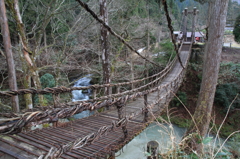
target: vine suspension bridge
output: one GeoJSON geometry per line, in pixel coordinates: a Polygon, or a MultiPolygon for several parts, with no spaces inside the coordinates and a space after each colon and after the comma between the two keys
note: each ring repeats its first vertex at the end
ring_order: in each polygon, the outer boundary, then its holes
{"type": "MultiPolygon", "coordinates": [[[[46,158],[63,158],[67,159],[80,158],[115,158],[115,152],[119,150],[126,144],[142,131],[166,108],[181,84],[185,75],[186,69],[195,37],[195,19],[197,12],[196,8],[190,12],[185,9],[183,13],[183,25],[182,29],[183,35],[179,48],[176,45],[171,24],[171,20],[169,16],[166,8],[165,8],[168,24],[177,55],[162,71],[149,77],[128,82],[113,84],[93,85],[85,87],[74,87],[68,88],[64,87],[46,88],[42,90],[30,89],[24,89],[16,91],[0,91],[0,97],[8,97],[30,93],[35,94],[41,94],[52,93],[54,97],[61,93],[70,92],[74,90],[84,90],[91,89],[93,93],[94,98],[86,101],[81,101],[64,104],[57,103],[58,107],[52,107],[44,111],[28,112],[20,116],[13,118],[3,118],[0,122],[0,154],[7,154],[15,158],[21,159],[46,158]],[[69,122],[61,123],[57,120],[67,118],[86,110],[94,111],[104,107],[105,111],[93,115],[86,118],[79,119],[69,122]],[[187,39],[187,14],[193,14],[192,27],[192,37],[187,39]],[[105,88],[112,88],[116,91],[109,95],[96,97],[96,93],[105,88]],[[44,123],[53,123],[53,127],[31,130],[27,130],[27,128],[44,123]],[[123,85],[132,88],[132,89],[121,92],[120,89],[123,85]]],[[[126,42],[120,37],[106,24],[93,13],[86,4],[78,2],[97,20],[105,26],[108,30],[125,44],[126,42]]],[[[138,53],[133,47],[132,51],[138,53]]]]}

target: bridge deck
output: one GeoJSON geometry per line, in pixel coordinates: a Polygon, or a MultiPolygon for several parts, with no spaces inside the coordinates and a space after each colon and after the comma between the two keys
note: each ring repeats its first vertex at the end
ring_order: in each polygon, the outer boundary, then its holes
{"type": "MultiPolygon", "coordinates": [[[[82,137],[92,133],[98,131],[100,127],[105,126],[111,125],[112,121],[118,121],[118,115],[116,110],[109,110],[109,111],[101,113],[85,118],[76,120],[73,122],[66,123],[59,127],[55,127],[47,128],[40,130],[36,130],[24,133],[20,133],[16,135],[8,135],[0,137],[0,153],[0,158],[7,154],[14,158],[25,159],[29,159],[38,158],[42,154],[47,154],[51,147],[54,146],[62,145],[75,140],[80,137],[82,137]]],[[[61,158],[69,159],[78,158],[106,158],[121,148],[127,143],[136,135],[141,132],[145,128],[147,124],[142,122],[143,120],[143,115],[139,115],[138,117],[132,120],[128,121],[127,127],[128,131],[128,137],[123,141],[124,137],[122,129],[117,129],[107,135],[103,136],[90,145],[88,145],[78,149],[74,149],[61,155],[61,158]]],[[[148,113],[157,116],[164,108],[167,103],[166,99],[169,94],[168,89],[161,89],[160,91],[152,93],[148,96],[148,101],[150,104],[155,101],[160,97],[164,99],[151,111],[154,113],[148,113]]],[[[140,109],[144,108],[144,100],[141,98],[130,102],[126,106],[124,112],[127,114],[134,113],[140,109]]],[[[162,80],[161,86],[171,82],[178,76],[182,69],[182,67],[178,61],[175,65],[169,74],[162,80]]],[[[182,62],[186,66],[189,54],[191,48],[191,44],[184,44],[181,50],[180,54],[182,62]]]]}

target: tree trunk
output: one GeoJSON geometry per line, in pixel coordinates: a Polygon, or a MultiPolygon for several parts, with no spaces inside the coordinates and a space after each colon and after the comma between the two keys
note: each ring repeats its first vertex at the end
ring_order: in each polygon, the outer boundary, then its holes
{"type": "MultiPolygon", "coordinates": [[[[17,82],[16,77],[15,66],[13,57],[12,53],[10,35],[9,30],[7,17],[6,14],[6,10],[4,0],[0,0],[0,18],[1,28],[3,39],[4,46],[6,57],[8,68],[8,76],[9,86],[11,90],[17,90],[17,82]]],[[[19,112],[19,101],[18,96],[13,96],[12,98],[11,96],[12,102],[12,109],[15,113],[19,112]]]]}
{"type": "MultiPolygon", "coordinates": [[[[26,105],[26,109],[32,109],[33,107],[32,94],[28,93],[30,94],[24,94],[25,103],[26,105]]],[[[25,76],[24,82],[23,80],[24,86],[26,88],[30,88],[31,86],[31,76],[27,74],[25,76]]],[[[25,73],[27,72],[29,71],[25,71],[25,73]]]]}
{"type": "MultiPolygon", "coordinates": [[[[148,19],[147,22],[147,29],[146,27],[147,33],[147,48],[145,56],[148,60],[149,57],[150,45],[150,35],[149,31],[150,33],[149,24],[150,21],[149,16],[149,0],[147,0],[146,5],[146,10],[148,19]]],[[[144,64],[145,68],[145,69],[144,73],[145,71],[144,77],[147,78],[149,74],[149,71],[147,65],[148,61],[145,60],[144,64]]],[[[145,84],[149,82],[145,80],[145,84]]]]}
{"type": "MultiPolygon", "coordinates": [[[[16,22],[20,40],[23,48],[23,52],[24,56],[29,68],[34,85],[37,89],[42,89],[41,84],[38,73],[37,68],[35,61],[31,56],[32,52],[30,50],[30,46],[29,48],[28,43],[25,31],[24,24],[23,24],[19,9],[18,0],[8,0],[5,2],[7,2],[10,9],[16,22]]],[[[39,99],[39,103],[41,106],[45,105],[43,95],[38,95],[39,99]]],[[[26,101],[30,101],[30,99],[26,99],[26,101]]],[[[29,103],[28,104],[29,106],[29,103]]]]}
{"type": "MultiPolygon", "coordinates": [[[[110,66],[109,53],[108,36],[108,32],[106,28],[102,25],[101,26],[101,40],[102,56],[102,60],[103,78],[103,83],[106,84],[110,83],[111,81],[111,75],[110,66]]],[[[107,24],[108,24],[108,17],[107,4],[107,0],[99,0],[100,6],[100,15],[102,20],[107,24]]],[[[111,94],[111,90],[110,88],[106,88],[104,94],[107,95],[111,94]]]]}
{"type": "Polygon", "coordinates": [[[189,148],[194,150],[198,152],[198,153],[202,153],[202,138],[206,135],[208,130],[211,117],[212,108],[215,94],[221,57],[222,47],[222,42],[223,38],[227,12],[228,0],[211,0],[209,8],[209,38],[205,50],[204,58],[203,73],[202,82],[196,109],[194,115],[194,119],[195,123],[193,122],[187,131],[185,137],[192,133],[194,137],[186,141],[186,145],[189,146],[186,150],[189,148]]]}

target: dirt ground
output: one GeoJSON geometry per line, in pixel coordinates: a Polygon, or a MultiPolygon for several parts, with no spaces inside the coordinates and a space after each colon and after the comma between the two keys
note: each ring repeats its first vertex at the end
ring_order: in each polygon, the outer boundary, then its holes
{"type": "Polygon", "coordinates": [[[231,46],[235,47],[239,47],[240,49],[240,43],[237,43],[234,39],[234,35],[230,34],[232,35],[224,35],[224,43],[231,43],[231,46]]]}
{"type": "Polygon", "coordinates": [[[240,63],[240,47],[239,49],[235,48],[223,47],[222,52],[222,62],[229,62],[240,63]]]}

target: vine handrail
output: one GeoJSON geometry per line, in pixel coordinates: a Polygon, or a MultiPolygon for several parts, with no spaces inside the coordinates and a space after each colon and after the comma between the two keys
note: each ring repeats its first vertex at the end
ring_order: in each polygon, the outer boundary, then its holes
{"type": "Polygon", "coordinates": [[[134,84],[153,78],[162,74],[169,69],[171,69],[172,66],[176,60],[176,58],[174,58],[170,64],[166,66],[163,70],[158,73],[148,77],[142,79],[138,79],[130,82],[124,82],[113,84],[115,83],[107,84],[103,84],[101,85],[97,84],[88,86],[80,87],[65,87],[63,86],[50,88],[40,89],[31,88],[27,89],[12,90],[4,91],[0,91],[0,96],[9,96],[9,97],[17,95],[27,94],[31,93],[32,94],[48,94],[46,93],[56,94],[68,92],[70,92],[74,90],[80,90],[95,89],[108,87],[121,86],[125,85],[134,84]]]}
{"type": "MultiPolygon", "coordinates": [[[[48,123],[55,122],[62,118],[67,118],[73,115],[81,112],[86,110],[90,110],[90,111],[108,106],[112,106],[118,102],[125,103],[130,100],[138,98],[150,93],[160,90],[167,87],[172,84],[170,83],[165,85],[160,85],[156,87],[146,90],[140,92],[136,92],[139,88],[135,89],[131,95],[127,94],[128,93],[121,94],[121,96],[117,98],[115,97],[117,96],[106,96],[103,101],[96,101],[92,103],[91,102],[83,101],[80,103],[74,105],[74,106],[67,108],[55,108],[48,110],[41,112],[43,111],[30,112],[26,113],[19,117],[17,117],[13,119],[9,118],[10,119],[5,119],[5,123],[0,126],[0,133],[7,134],[12,134],[20,132],[22,128],[28,125],[38,125],[44,123],[48,123]]],[[[157,82],[161,77],[151,82],[149,83],[151,84],[157,82]]],[[[146,87],[150,84],[146,84],[146,86],[142,86],[142,87],[146,87]]],[[[175,61],[176,63],[176,60],[172,60],[175,61]]],[[[180,77],[177,76],[176,78],[180,77]]]]}
{"type": "MultiPolygon", "coordinates": [[[[88,134],[83,137],[78,138],[65,144],[61,145],[57,147],[52,146],[48,153],[44,156],[48,156],[55,158],[56,157],[60,157],[62,153],[65,153],[73,149],[76,149],[81,148],[86,145],[92,143],[100,137],[105,136],[116,129],[121,128],[126,125],[128,121],[133,119],[147,111],[143,108],[138,111],[129,114],[125,117],[116,121],[112,121],[111,125],[106,125],[101,127],[95,132],[88,134]]],[[[172,94],[177,90],[176,86],[182,82],[186,69],[181,69],[181,70],[177,76],[169,83],[164,85],[159,85],[158,87],[151,89],[151,91],[155,91],[160,90],[169,86],[170,86],[170,89],[163,95],[154,102],[148,105],[146,109],[149,111],[150,110],[161,101],[162,101],[164,97],[166,97],[170,95],[166,100],[170,101],[168,100],[172,99],[170,94],[172,94]]],[[[126,100],[121,100],[117,102],[117,105],[121,104],[126,102],[126,100]]],[[[186,61],[183,65],[186,66],[189,58],[189,54],[186,61]]],[[[152,121],[149,121],[144,124],[147,124],[151,122],[152,121]]]]}

